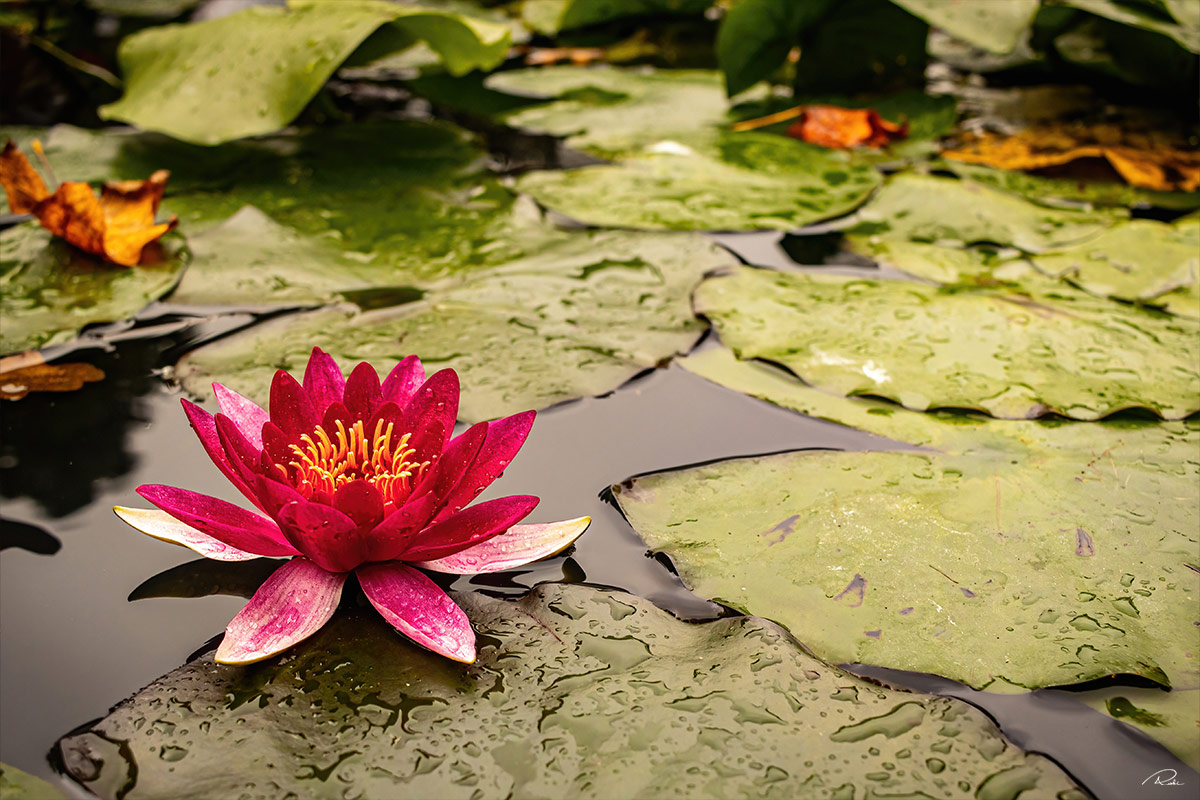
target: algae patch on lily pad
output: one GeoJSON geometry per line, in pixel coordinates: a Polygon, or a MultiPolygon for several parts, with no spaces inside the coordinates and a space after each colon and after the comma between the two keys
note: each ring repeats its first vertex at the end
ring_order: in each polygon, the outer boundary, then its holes
{"type": "Polygon", "coordinates": [[[703,624],[685,624],[640,598],[577,586],[544,586],[516,602],[469,595],[458,598],[481,636],[479,661],[467,667],[438,658],[402,640],[382,622],[353,612],[343,613],[284,660],[243,668],[223,667],[204,656],[163,677],[117,707],[105,718],[60,740],[57,748],[68,774],[100,797],[133,800],[175,797],[183,784],[194,798],[310,796],[332,786],[352,786],[364,796],[466,797],[664,797],[863,795],[869,791],[942,798],[1007,796],[1014,786],[1064,800],[1081,800],[1084,795],[1058,767],[1007,742],[983,713],[959,701],[889,690],[846,674],[807,655],[776,625],[757,619],[725,619],[703,624]]]}
{"type": "Polygon", "coordinates": [[[176,366],[176,376],[190,392],[203,396],[213,380],[265,402],[274,370],[301,368],[316,345],[345,362],[370,361],[380,372],[390,369],[404,354],[415,354],[431,366],[455,368],[462,380],[461,419],[482,420],[610,391],[636,374],[690,348],[705,328],[692,314],[688,295],[706,272],[734,264],[733,257],[702,238],[689,235],[622,232],[559,233],[533,254],[485,270],[451,288],[420,293],[413,302],[366,312],[337,308],[277,319],[193,351],[176,366]]]}
{"type": "Polygon", "coordinates": [[[782,364],[810,384],[839,394],[880,396],[917,410],[949,407],[980,410],[1002,418],[1031,418],[1053,411],[1076,419],[1093,420],[1127,408],[1146,408],[1170,420],[1184,417],[1200,409],[1200,326],[1196,321],[1124,307],[1032,274],[1023,283],[1038,288],[1022,292],[1003,287],[949,290],[904,281],[860,279],[826,275],[797,275],[740,267],[734,274],[710,278],[695,292],[696,311],[712,320],[724,343],[743,358],[760,358],[782,364]]]}

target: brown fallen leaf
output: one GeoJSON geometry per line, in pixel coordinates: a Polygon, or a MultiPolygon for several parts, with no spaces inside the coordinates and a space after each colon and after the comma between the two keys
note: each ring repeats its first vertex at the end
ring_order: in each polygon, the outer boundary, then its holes
{"type": "Polygon", "coordinates": [[[965,134],[959,147],[943,151],[945,158],[1011,170],[1038,170],[1056,167],[1084,159],[1104,159],[1131,185],[1162,191],[1200,191],[1200,151],[1175,137],[1152,131],[1130,131],[1108,122],[1094,125],[1038,126],[1025,129],[1011,136],[990,132],[965,134]]]}
{"type": "Polygon", "coordinates": [[[170,173],[160,169],[145,181],[113,181],[105,184],[98,198],[88,183],[64,182],[52,193],[11,139],[0,153],[0,181],[6,190],[11,210],[17,214],[32,213],[45,229],[83,250],[124,266],[138,265],[144,247],[164,235],[176,225],[177,217],[156,225],[154,221],[170,173]]]}
{"type": "Polygon", "coordinates": [[[105,372],[90,364],[78,362],[55,364],[47,364],[35,350],[0,359],[0,399],[19,400],[31,392],[59,392],[76,391],[86,383],[99,381],[105,378],[105,372]]]}
{"type": "Polygon", "coordinates": [[[578,67],[602,60],[605,55],[604,49],[588,47],[566,47],[544,48],[531,47],[524,50],[524,63],[528,66],[546,66],[568,61],[578,67]]]}
{"type": "Polygon", "coordinates": [[[787,136],[832,149],[845,149],[862,146],[879,148],[908,135],[908,122],[893,123],[883,119],[877,111],[869,108],[859,109],[825,105],[802,105],[760,118],[737,123],[731,127],[735,131],[751,130],[791,119],[797,119],[786,131],[787,136]]]}

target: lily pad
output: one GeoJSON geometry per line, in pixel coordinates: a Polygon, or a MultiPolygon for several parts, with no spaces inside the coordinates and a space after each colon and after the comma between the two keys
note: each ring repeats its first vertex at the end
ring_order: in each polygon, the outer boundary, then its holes
{"type": "Polygon", "coordinates": [[[1114,227],[1089,242],[1062,251],[1043,254],[1033,259],[1033,264],[1048,275],[1065,279],[1090,293],[1127,301],[1163,305],[1172,313],[1200,318],[1200,217],[1190,216],[1170,225],[1151,220],[1133,220],[1114,227]]]}
{"type": "Polygon", "coordinates": [[[295,118],[335,70],[367,37],[386,24],[401,30],[405,44],[420,38],[441,55],[448,70],[454,74],[493,67],[502,61],[511,42],[507,26],[462,15],[374,0],[292,0],[287,10],[273,7],[254,7],[208,22],[152,27],[124,39],[118,54],[127,89],[121,99],[100,109],[105,118],[126,121],[144,129],[164,132],[184,141],[210,145],[277,130],[295,118]]]}
{"type": "Polygon", "coordinates": [[[544,586],[517,602],[472,595],[457,597],[481,635],[480,660],[465,668],[415,648],[374,618],[345,611],[282,662],[247,669],[215,665],[207,655],[161,678],[90,727],[60,740],[58,749],[68,773],[100,798],[174,798],[183,784],[194,798],[314,796],[335,785],[368,796],[463,797],[711,797],[813,794],[847,797],[873,792],[955,798],[978,791],[980,797],[1013,797],[1017,787],[1068,800],[1085,796],[1051,761],[1011,746],[981,712],[959,701],[885,690],[807,657],[778,627],[757,619],[727,619],[701,625],[682,623],[639,598],[575,586],[544,586]]]}
{"type": "Polygon", "coordinates": [[[711,5],[715,0],[566,0],[557,26],[557,30],[566,30],[588,26],[625,18],[656,15],[700,15],[711,5]]]}
{"type": "Polygon", "coordinates": [[[1171,38],[1191,53],[1200,53],[1200,27],[1194,7],[1189,8],[1185,0],[1168,0],[1168,9],[1178,22],[1165,19],[1160,15],[1131,3],[1114,0],[1062,0],[1063,4],[1118,22],[1162,34],[1171,38]]]}
{"type": "Polygon", "coordinates": [[[605,158],[615,158],[638,153],[655,143],[671,141],[691,147],[703,147],[716,141],[719,126],[729,123],[728,106],[720,73],[706,70],[658,70],[627,68],[562,66],[500,72],[488,77],[486,84],[489,88],[524,97],[546,98],[543,104],[520,108],[500,116],[505,123],[529,132],[565,137],[567,146],[605,158]]]}
{"type": "Polygon", "coordinates": [[[1113,674],[1134,674],[1169,686],[1176,676],[1164,668],[1182,660],[1195,622],[1200,577],[1188,567],[1197,546],[1194,510],[1198,501],[1196,452],[1200,429],[1178,424],[1169,426],[1085,426],[1090,448],[1012,447],[966,455],[919,452],[802,452],[723,462],[693,469],[640,477],[613,488],[623,512],[651,548],[668,552],[686,583],[702,596],[780,621],[818,655],[836,663],[855,662],[943,675],[981,689],[999,681],[1031,688],[1084,682],[1113,674]]]}
{"type": "Polygon", "coordinates": [[[181,242],[173,237],[145,248],[142,265],[123,267],[103,261],[56,239],[35,223],[29,222],[0,233],[0,354],[39,348],[71,340],[85,326],[92,323],[117,321],[131,317],[151,302],[168,293],[175,284],[186,261],[181,242]]]}
{"type": "Polygon", "coordinates": [[[1092,211],[1052,209],[1030,203],[1012,195],[969,181],[907,173],[903,173],[891,179],[849,222],[848,233],[892,239],[906,239],[919,242],[984,243],[1015,247],[1027,253],[1037,253],[1079,243],[1095,236],[1129,215],[1125,210],[1105,209],[1092,211]]]}
{"type": "Polygon", "coordinates": [[[947,3],[940,0],[892,0],[898,5],[932,25],[942,29],[958,38],[991,52],[1000,54],[1009,53],[1014,49],[1030,26],[1041,4],[1041,0],[973,0],[969,2],[947,3]]]}
{"type": "Polygon", "coordinates": [[[65,800],[65,795],[51,784],[39,778],[9,765],[0,763],[0,796],[5,800],[65,800]]]}
{"type": "MultiPolygon", "coordinates": [[[[1092,494],[1091,483],[1107,482],[1122,503],[1136,486],[1114,484],[1130,479],[1125,468],[1175,464],[1159,493],[1146,493],[1128,509],[1126,519],[1135,519],[1138,505],[1183,523],[1183,533],[1195,537],[1194,513],[1200,501],[1196,479],[1195,441],[1199,431],[1195,423],[1152,424],[1141,422],[1078,424],[1052,420],[1002,421],[970,414],[910,412],[880,400],[835,397],[808,386],[783,371],[758,363],[738,361],[729,351],[717,347],[681,360],[681,366],[711,381],[798,412],[898,440],[1008,465],[1033,466],[1067,476],[1076,468],[1079,479],[1041,510],[1046,518],[1062,514],[1063,497],[1072,508],[1092,494]],[[1155,453],[1140,465],[1143,453],[1155,453]],[[1192,519],[1181,516],[1190,506],[1192,519]]],[[[1127,566],[1110,592],[1123,592],[1139,610],[1148,596],[1160,602],[1158,614],[1138,618],[1152,627],[1161,646],[1153,658],[1172,683],[1172,691],[1123,687],[1074,692],[1070,696],[1135,727],[1161,742],[1193,767],[1200,766],[1200,746],[1194,734],[1200,719],[1195,697],[1200,688],[1200,665],[1188,643],[1194,641],[1195,596],[1187,586],[1194,585],[1194,545],[1191,558],[1184,556],[1183,581],[1171,585],[1133,574],[1151,564],[1140,555],[1135,559],[1123,558],[1127,566]],[[1118,696],[1153,716],[1141,716],[1123,703],[1111,704],[1118,696]]],[[[912,656],[893,651],[894,667],[911,668],[912,656]]],[[[990,629],[961,626],[955,635],[973,636],[990,629]]],[[[913,519],[942,520],[923,511],[913,519]]],[[[1081,526],[1095,547],[1094,529],[1081,526]]],[[[1001,500],[1014,498],[1001,484],[1001,500]]],[[[928,547],[913,545],[914,551],[929,552],[928,547]]],[[[1075,531],[1078,545],[1088,542],[1075,531]]],[[[1040,587],[1049,577],[1037,579],[1040,587]]]]}
{"type": "Polygon", "coordinates": [[[649,148],[645,155],[627,158],[615,165],[528,173],[517,180],[517,187],[550,209],[591,225],[658,230],[790,230],[849,212],[864,202],[881,180],[872,167],[855,162],[850,155],[809,145],[772,134],[723,133],[714,152],[699,151],[673,142],[649,148]]]}
{"type": "Polygon", "coordinates": [[[689,293],[707,271],[733,265],[733,257],[702,238],[684,235],[613,232],[582,233],[564,234],[530,255],[483,271],[453,288],[427,292],[418,302],[367,312],[330,309],[273,321],[191,352],[176,367],[176,376],[193,394],[208,394],[210,381],[218,381],[262,402],[266,400],[274,370],[302,368],[315,344],[346,363],[367,360],[385,373],[406,354],[416,354],[429,365],[457,369],[463,385],[460,419],[480,420],[610,391],[636,374],[690,348],[705,328],[690,312],[689,293]]]}
{"type": "Polygon", "coordinates": [[[903,281],[865,280],[827,275],[796,275],[741,267],[732,275],[710,278],[695,292],[696,311],[712,320],[723,342],[743,358],[761,358],[783,364],[808,383],[839,394],[880,396],[917,410],[948,407],[981,410],[1001,418],[1021,419],[1052,412],[1091,421],[1126,408],[1147,408],[1168,419],[1180,419],[1200,409],[1200,325],[1191,319],[1172,318],[1114,304],[1052,281],[1031,274],[1021,282],[1034,288],[1022,293],[1006,287],[948,290],[903,281]]]}

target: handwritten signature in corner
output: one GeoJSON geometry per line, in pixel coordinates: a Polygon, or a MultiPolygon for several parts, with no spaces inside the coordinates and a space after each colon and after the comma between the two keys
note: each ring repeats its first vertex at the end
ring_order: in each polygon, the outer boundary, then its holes
{"type": "Polygon", "coordinates": [[[1167,768],[1158,771],[1148,776],[1142,783],[1143,786],[1153,781],[1152,785],[1161,786],[1183,786],[1184,784],[1176,779],[1178,774],[1176,769],[1167,768]]]}

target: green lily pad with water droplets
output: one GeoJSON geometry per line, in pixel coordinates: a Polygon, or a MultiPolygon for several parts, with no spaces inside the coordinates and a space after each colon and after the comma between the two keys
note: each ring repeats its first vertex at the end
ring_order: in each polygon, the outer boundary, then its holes
{"type": "Polygon", "coordinates": [[[28,773],[6,764],[0,763],[0,796],[5,800],[65,800],[66,796],[53,785],[28,773]]]}
{"type": "MultiPolygon", "coordinates": [[[[1105,607],[1109,623],[1134,622],[1156,643],[1146,654],[1171,681],[1171,692],[1118,686],[1069,695],[1156,738],[1192,767],[1200,767],[1200,746],[1194,734],[1200,719],[1194,697],[1200,689],[1200,668],[1194,651],[1196,615],[1196,509],[1200,507],[1196,452],[1200,429],[1195,423],[1069,423],[1058,420],[1003,421],[971,414],[911,412],[880,400],[835,397],[806,385],[781,370],[758,363],[738,361],[727,349],[712,349],[680,360],[682,367],[718,384],[791,410],[900,441],[953,453],[982,470],[984,483],[973,518],[985,535],[963,538],[969,549],[961,553],[948,527],[945,509],[961,508],[963,502],[934,506],[930,498],[942,492],[945,479],[921,481],[913,489],[914,512],[898,522],[888,519],[858,493],[837,511],[842,517],[863,511],[884,535],[854,536],[828,522],[797,519],[792,538],[816,533],[860,546],[890,547],[888,562],[868,565],[876,573],[899,558],[911,561],[924,554],[948,556],[977,569],[991,568],[1015,577],[1002,565],[1005,552],[1012,552],[1028,575],[1024,581],[1009,580],[1015,596],[1050,587],[1070,602],[1105,607]],[[994,538],[996,496],[986,493],[989,476],[999,491],[1001,513],[1014,504],[1040,535],[1003,542],[994,538]],[[1089,540],[1095,555],[1045,561],[1029,554],[1047,538],[1070,545],[1073,531],[1075,546],[1086,553],[1089,540]],[[1020,481],[1049,482],[1047,490],[1014,494],[1012,476],[1019,472],[1020,481]],[[1152,724],[1113,699],[1121,697],[1164,723],[1152,724]],[[1060,532],[1046,523],[1072,516],[1075,508],[1083,511],[1060,532]],[[979,548],[994,547],[998,554],[978,559],[979,548]],[[1131,538],[1121,543],[1120,529],[1127,528],[1131,538]],[[1112,493],[1097,506],[1097,494],[1112,493]],[[1121,544],[1114,559],[1112,544],[1121,544]]],[[[958,600],[963,606],[942,605],[953,614],[995,612],[997,617],[981,624],[976,617],[955,616],[954,634],[964,645],[950,678],[989,668],[1008,677],[1013,663],[1030,672],[1061,656],[1046,639],[1035,639],[1011,656],[1000,651],[993,630],[1008,638],[1029,627],[1030,611],[1019,602],[1006,604],[987,594],[958,600]],[[987,658],[973,660],[982,648],[987,658]]],[[[745,601],[755,612],[781,619],[822,657],[858,659],[858,654],[817,648],[823,637],[811,631],[820,618],[798,600],[787,600],[790,590],[772,598],[757,591],[745,601]]],[[[890,650],[871,644],[879,665],[903,669],[933,668],[915,612],[891,618],[890,650]]],[[[703,549],[665,530],[653,535],[673,557],[708,571],[692,554],[703,549]]],[[[840,497],[843,470],[831,467],[805,493],[826,492],[830,503],[840,497]]],[[[917,563],[915,593],[953,586],[917,563]]],[[[803,585],[806,572],[790,573],[790,566],[760,557],[759,563],[803,585]]],[[[901,601],[877,594],[883,587],[864,584],[864,597],[876,606],[901,601]]],[[[831,453],[826,457],[843,468],[868,458],[869,454],[848,454],[844,463],[831,453]]],[[[878,471],[874,491],[887,493],[890,474],[878,471]]],[[[820,562],[804,561],[803,570],[822,572],[820,562]]],[[[724,546],[726,539],[710,536],[704,543],[724,546]]],[[[1022,517],[1000,516],[1019,529],[1022,517]]],[[[741,491],[735,486],[713,484],[722,492],[741,491]]],[[[841,605],[833,604],[834,613],[849,614],[841,605]]]]}
{"type": "Polygon", "coordinates": [[[1111,303],[1031,273],[1020,281],[1029,290],[1020,292],[1006,287],[946,290],[904,281],[858,279],[827,275],[795,275],[742,267],[732,274],[709,279],[695,292],[696,311],[712,320],[723,342],[743,358],[759,358],[780,363],[814,386],[841,394],[880,396],[917,410],[948,407],[981,410],[1000,418],[1021,419],[1053,412],[1077,419],[1093,420],[1127,408],[1146,408],[1168,419],[1180,419],[1200,409],[1200,324],[1193,320],[1156,314],[1111,303]]]}
{"type": "Polygon", "coordinates": [[[373,0],[292,0],[288,8],[251,7],[222,18],[196,23],[150,27],[124,39],[118,56],[125,82],[125,96],[99,110],[102,116],[199,144],[211,145],[279,130],[296,117],[343,61],[375,31],[386,25],[399,29],[398,41],[408,45],[421,38],[440,54],[448,70],[457,76],[478,68],[489,69],[502,61],[511,42],[507,26],[458,14],[373,0]]]}
{"type": "Polygon", "coordinates": [[[247,668],[215,665],[209,654],[168,674],[114,709],[106,718],[59,741],[57,748],[68,774],[102,798],[177,798],[180,785],[194,798],[325,796],[332,787],[366,797],[632,797],[685,798],[765,796],[863,797],[870,792],[936,798],[1015,798],[1018,786],[1043,797],[1080,800],[1085,796],[1054,763],[1009,744],[983,713],[959,701],[884,689],[808,657],[779,627],[757,619],[725,619],[703,624],[685,624],[640,598],[577,586],[543,586],[517,601],[458,595],[479,636],[479,662],[467,667],[418,649],[373,615],[343,611],[316,635],[280,659],[247,668]]]}
{"type": "Polygon", "coordinates": [[[734,264],[732,256],[702,238],[688,235],[621,232],[573,232],[542,240],[544,246],[524,257],[490,267],[450,288],[417,293],[408,304],[366,312],[331,309],[275,320],[191,352],[176,367],[176,376],[190,392],[205,397],[213,380],[265,402],[275,369],[302,370],[314,345],[322,347],[346,365],[367,359],[383,374],[407,354],[418,354],[431,370],[450,367],[458,371],[463,389],[460,418],[475,421],[610,391],[638,373],[690,348],[705,328],[692,314],[688,295],[706,272],[734,264]]]}
{"type": "Polygon", "coordinates": [[[54,237],[35,222],[27,222],[0,233],[0,354],[58,344],[72,339],[87,324],[119,321],[133,316],[148,304],[168,293],[176,283],[186,261],[186,254],[178,237],[171,236],[145,247],[141,266],[123,267],[83,252],[54,237]]]}

